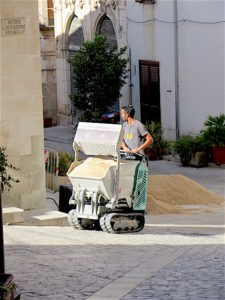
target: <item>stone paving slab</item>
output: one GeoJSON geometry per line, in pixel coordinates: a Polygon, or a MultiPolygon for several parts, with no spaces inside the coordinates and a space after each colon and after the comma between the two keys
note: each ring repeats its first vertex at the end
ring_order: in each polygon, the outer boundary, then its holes
{"type": "Polygon", "coordinates": [[[69,214],[57,211],[47,211],[46,213],[42,215],[34,216],[33,217],[35,224],[35,226],[68,226],[68,218],[67,220],[68,215],[69,214]]]}
{"type": "Polygon", "coordinates": [[[24,210],[20,208],[14,207],[6,207],[2,209],[3,220],[3,224],[15,224],[24,222],[24,210]]]}

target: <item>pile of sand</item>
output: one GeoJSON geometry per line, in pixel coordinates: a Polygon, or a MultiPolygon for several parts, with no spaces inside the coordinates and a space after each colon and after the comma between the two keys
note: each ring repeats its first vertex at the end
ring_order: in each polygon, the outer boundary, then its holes
{"type": "Polygon", "coordinates": [[[180,175],[153,175],[148,178],[147,206],[147,211],[154,214],[179,213],[187,213],[187,209],[182,208],[182,205],[220,205],[224,203],[224,198],[208,190],[196,182],[184,176],[180,175]]]}

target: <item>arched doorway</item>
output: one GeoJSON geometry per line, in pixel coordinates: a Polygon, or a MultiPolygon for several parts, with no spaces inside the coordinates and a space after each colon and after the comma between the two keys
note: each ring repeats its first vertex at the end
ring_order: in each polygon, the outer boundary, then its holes
{"type": "MultiPolygon", "coordinates": [[[[101,35],[103,35],[107,37],[110,43],[110,46],[117,46],[117,41],[115,32],[113,24],[111,20],[106,16],[104,16],[99,22],[98,26],[97,27],[97,33],[101,35]]],[[[119,99],[108,109],[112,111],[118,111],[119,113],[119,99]]]]}
{"type": "MultiPolygon", "coordinates": [[[[84,38],[82,26],[80,21],[77,16],[74,16],[74,17],[71,22],[68,34],[68,43],[69,55],[69,59],[72,59],[76,53],[80,48],[82,45],[84,41],[84,38]]],[[[72,74],[72,69],[70,64],[70,80],[71,94],[75,93],[74,92],[75,87],[75,83],[72,74]]]]}

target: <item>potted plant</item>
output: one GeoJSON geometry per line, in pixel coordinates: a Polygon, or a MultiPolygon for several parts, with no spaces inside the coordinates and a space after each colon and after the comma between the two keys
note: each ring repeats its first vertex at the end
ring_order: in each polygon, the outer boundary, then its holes
{"type": "Polygon", "coordinates": [[[163,138],[163,132],[162,128],[161,123],[152,121],[152,122],[149,123],[148,121],[146,124],[146,128],[150,133],[153,138],[154,143],[149,147],[146,150],[145,148],[145,153],[150,160],[162,159],[162,156],[168,153],[169,149],[169,142],[163,138]]]}
{"type": "Polygon", "coordinates": [[[20,299],[20,295],[17,295],[16,297],[17,292],[17,288],[15,283],[13,281],[13,275],[11,274],[0,274],[0,300],[8,300],[15,299],[19,300],[20,299]]]}
{"type": "Polygon", "coordinates": [[[192,155],[191,159],[189,163],[190,166],[199,167],[204,167],[208,166],[208,155],[206,151],[206,147],[205,146],[204,141],[201,135],[199,136],[195,136],[192,141],[192,155]]]}
{"type": "Polygon", "coordinates": [[[63,152],[59,152],[59,165],[58,182],[58,186],[63,185],[70,185],[70,181],[67,175],[66,174],[71,165],[74,161],[74,155],[68,152],[62,153],[63,152]]]}
{"type": "Polygon", "coordinates": [[[188,166],[190,165],[194,166],[199,167],[207,166],[208,162],[207,159],[207,155],[205,151],[204,150],[203,140],[202,140],[201,136],[192,137],[192,136],[185,135],[176,140],[176,141],[173,146],[174,151],[180,156],[180,160],[182,165],[184,166],[188,166]]]}
{"type": "Polygon", "coordinates": [[[221,114],[218,116],[212,116],[211,114],[205,122],[204,125],[206,128],[202,130],[202,137],[204,141],[205,145],[211,147],[212,152],[213,160],[215,164],[225,164],[225,114],[221,114]]]}

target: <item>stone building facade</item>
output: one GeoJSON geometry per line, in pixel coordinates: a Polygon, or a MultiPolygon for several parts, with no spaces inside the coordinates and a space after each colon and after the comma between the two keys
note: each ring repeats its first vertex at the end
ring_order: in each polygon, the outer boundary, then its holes
{"type": "Polygon", "coordinates": [[[93,40],[96,32],[108,35],[110,39],[117,43],[118,47],[127,46],[127,57],[129,57],[129,65],[130,75],[127,83],[123,88],[121,92],[123,96],[120,101],[120,106],[132,102],[136,111],[136,118],[143,122],[150,121],[161,122],[166,137],[173,140],[180,135],[187,134],[198,134],[203,127],[204,122],[209,114],[217,115],[225,111],[224,78],[224,46],[225,40],[224,35],[225,25],[224,21],[225,0],[206,1],[152,0],[54,0],[55,20],[57,87],[57,122],[64,125],[73,123],[71,103],[69,96],[71,92],[71,85],[70,66],[67,61],[79,48],[83,40],[93,40]]]}
{"type": "MultiPolygon", "coordinates": [[[[57,123],[63,125],[72,124],[73,122],[71,101],[69,97],[72,91],[73,86],[72,82],[70,65],[67,60],[72,57],[83,43],[83,41],[89,40],[93,40],[95,33],[106,34],[112,43],[116,43],[119,48],[122,47],[127,46],[126,37],[126,30],[121,29],[126,27],[125,11],[126,13],[126,1],[107,1],[85,0],[54,0],[55,18],[56,55],[57,81],[57,123]]],[[[128,90],[126,85],[122,91],[124,101],[128,103],[128,90]]]]}
{"type": "Polygon", "coordinates": [[[6,146],[9,163],[20,169],[17,171],[8,170],[12,176],[20,180],[18,184],[13,184],[13,188],[10,192],[4,191],[3,196],[3,205],[9,205],[19,207],[26,209],[44,208],[46,203],[45,175],[44,152],[43,121],[43,114],[41,76],[40,45],[40,38],[37,1],[33,0],[29,1],[0,0],[0,58],[1,62],[0,75],[1,83],[0,94],[0,146],[6,146]]]}

